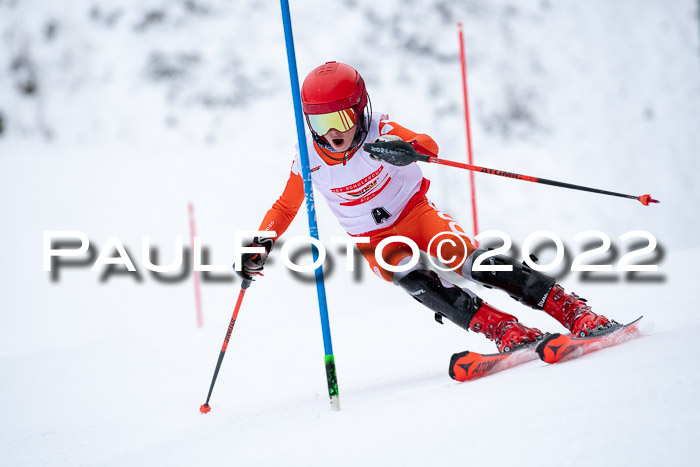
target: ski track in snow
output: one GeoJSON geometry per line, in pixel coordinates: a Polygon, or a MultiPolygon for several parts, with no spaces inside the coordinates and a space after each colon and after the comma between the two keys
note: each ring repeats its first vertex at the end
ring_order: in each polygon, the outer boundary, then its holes
{"type": "MultiPolygon", "coordinates": [[[[144,81],[137,47],[190,47],[191,41],[170,23],[144,38],[128,33],[138,8],[124,0],[125,18],[110,31],[84,26],[85,3],[66,13],[28,1],[4,19],[0,4],[0,31],[39,30],[50,15],[66,19],[56,47],[75,37],[95,42],[54,61],[51,44],[34,41],[38,66],[77,63],[71,72],[48,74],[46,86],[59,91],[30,102],[9,94],[10,76],[0,70],[0,113],[16,107],[24,130],[0,136],[0,205],[3,251],[0,284],[0,466],[303,465],[505,465],[685,465],[698,458],[700,359],[697,277],[700,190],[696,183],[700,90],[696,2],[593,2],[589,4],[472,2],[454,15],[463,17],[471,56],[471,87],[476,164],[618,191],[651,192],[663,204],[646,208],[632,202],[477,175],[481,228],[505,230],[519,246],[527,234],[540,229],[555,231],[573,248],[573,234],[590,229],[604,230],[622,254],[628,250],[617,237],[628,230],[649,230],[659,239],[659,281],[635,281],[619,273],[613,281],[585,282],[573,272],[562,279],[563,285],[587,298],[595,310],[624,323],[643,315],[640,338],[554,366],[535,361],[471,382],[455,383],[447,374],[450,354],[460,351],[494,352],[494,344],[447,323],[443,326],[399,289],[378,279],[358,260],[360,281],[344,270],[344,257],[329,247],[336,262],[327,270],[327,292],[342,411],[329,411],[315,286],[295,279],[282,266],[277,245],[264,277],[248,288],[206,416],[200,414],[240,284],[203,282],[204,328],[196,329],[192,278],[167,285],[156,281],[142,265],[141,238],[149,235],[163,265],[173,260],[174,237],[188,238],[187,202],[194,202],[198,234],[210,249],[211,264],[231,264],[233,230],[254,229],[281,191],[289,169],[294,139],[282,50],[277,5],[245,3],[222,7],[222,17],[250,9],[250,23],[232,29],[219,20],[183,22],[203,40],[226,30],[227,43],[260,43],[254,54],[233,46],[247,66],[280,65],[268,82],[285,88],[232,112],[191,107],[186,89],[210,89],[215,72],[195,76],[184,88],[173,88],[176,104],[164,102],[164,90],[144,81]],[[44,230],[82,230],[98,253],[110,236],[120,236],[141,275],[113,275],[104,282],[88,268],[62,268],[57,283],[42,268],[42,235],[44,230]],[[507,110],[510,90],[540,124],[507,138],[490,127],[507,110]],[[49,120],[64,127],[49,143],[26,128],[42,105],[49,120]],[[175,131],[161,122],[173,112],[180,121],[175,131]],[[111,57],[118,57],[122,66],[109,68],[111,57]],[[137,112],[128,103],[143,103],[137,112]]],[[[459,96],[459,72],[454,60],[432,61],[411,48],[409,40],[380,31],[376,49],[359,48],[340,57],[365,68],[377,111],[388,110],[400,123],[435,136],[447,158],[458,160],[463,155],[461,107],[449,107],[459,96]]],[[[429,166],[430,199],[469,227],[466,175],[429,166]]],[[[424,16],[398,15],[394,35],[414,31],[414,44],[428,44],[437,55],[456,53],[456,32],[445,33],[437,8],[424,16]]],[[[311,4],[295,5],[300,72],[348,47],[335,35],[323,42],[310,33],[311,4]]],[[[329,14],[348,15],[336,33],[347,38],[356,23],[368,35],[373,21],[386,20],[404,4],[396,0],[374,9],[364,2],[329,5],[329,14]]],[[[491,303],[543,331],[560,332],[564,329],[543,313],[523,308],[504,294],[478,287],[475,292],[491,303]]],[[[343,233],[322,201],[316,205],[322,240],[343,233]]],[[[302,211],[285,238],[306,234],[306,214],[302,211]]]]}

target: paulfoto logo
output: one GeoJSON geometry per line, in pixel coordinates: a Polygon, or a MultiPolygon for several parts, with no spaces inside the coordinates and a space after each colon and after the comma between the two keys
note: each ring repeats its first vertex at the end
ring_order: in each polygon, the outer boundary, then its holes
{"type": "MultiPolygon", "coordinates": [[[[599,230],[588,230],[575,235],[572,239],[585,247],[565,265],[572,272],[656,272],[660,269],[657,263],[663,256],[658,248],[657,238],[651,233],[640,229],[619,235],[620,242],[630,244],[632,248],[615,261],[618,248],[614,246],[610,236],[599,230]],[[590,248],[591,240],[596,246],[590,248]]],[[[75,230],[46,231],[43,236],[43,270],[57,275],[59,269],[69,265],[61,258],[76,258],[80,267],[90,267],[93,272],[120,267],[129,272],[139,274],[134,259],[119,237],[110,235],[96,256],[86,233],[75,230]]],[[[190,271],[189,259],[191,255],[191,271],[207,273],[223,273],[233,271],[230,265],[207,264],[207,250],[202,245],[202,238],[194,236],[190,255],[181,237],[175,237],[175,259],[168,265],[156,264],[157,251],[149,237],[141,237],[140,265],[155,275],[190,271]]],[[[525,239],[519,251],[524,263],[533,270],[547,272],[560,268],[567,258],[571,257],[561,238],[552,231],[541,230],[531,233],[525,239]],[[538,262],[532,252],[543,245],[555,248],[554,258],[546,264],[538,262]]],[[[296,273],[312,272],[326,263],[329,249],[319,240],[308,236],[297,236],[286,239],[278,255],[285,267],[296,273]],[[316,249],[317,255],[311,264],[295,263],[295,247],[309,245],[316,249]]],[[[385,238],[374,247],[374,258],[381,267],[392,272],[408,271],[420,261],[420,248],[412,239],[398,235],[385,238]],[[391,243],[403,243],[411,249],[411,259],[395,265],[385,261],[384,249],[391,243]]],[[[426,255],[432,266],[442,271],[454,271],[464,266],[467,257],[458,258],[453,251],[467,251],[466,235],[453,232],[440,232],[429,241],[428,250],[435,253],[435,257],[426,255]]],[[[491,230],[476,235],[475,240],[481,243],[494,239],[503,243],[470,259],[471,271],[504,272],[512,271],[512,266],[494,263],[493,256],[507,253],[514,247],[511,237],[503,231],[491,230]]],[[[234,252],[232,262],[236,270],[240,271],[241,255],[248,253],[264,253],[264,247],[245,246],[244,239],[260,236],[276,237],[275,231],[235,231],[233,236],[234,252]]],[[[347,237],[330,237],[331,245],[344,246],[346,271],[355,272],[355,246],[369,243],[369,237],[347,237]]]]}

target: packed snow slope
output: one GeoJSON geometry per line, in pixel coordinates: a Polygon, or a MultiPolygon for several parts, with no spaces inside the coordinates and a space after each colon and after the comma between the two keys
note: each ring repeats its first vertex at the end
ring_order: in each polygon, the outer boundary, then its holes
{"type": "MultiPolygon", "coordinates": [[[[641,338],[567,363],[552,366],[537,361],[473,382],[457,384],[446,375],[450,354],[467,349],[489,353],[496,348],[481,336],[434,322],[432,315],[397,288],[376,278],[359,258],[354,272],[345,272],[345,254],[328,239],[343,232],[322,200],[316,205],[322,241],[328,246],[327,292],[342,411],[329,411],[314,281],[294,275],[283,266],[276,246],[264,276],[248,289],[206,417],[200,413],[241,282],[228,272],[202,277],[204,327],[197,328],[192,273],[152,275],[145,267],[141,239],[149,237],[162,265],[174,260],[177,236],[189,247],[188,202],[194,205],[197,233],[209,251],[208,263],[228,266],[233,261],[233,231],[254,229],[283,189],[293,155],[295,135],[279,5],[275,2],[173,1],[53,2],[0,0],[0,202],[2,253],[0,293],[0,465],[384,465],[640,465],[687,464],[697,457],[700,420],[697,274],[700,190],[693,180],[700,171],[700,43],[697,1],[398,1],[292,2],[300,76],[329,59],[349,62],[365,76],[374,107],[412,129],[434,136],[445,159],[467,160],[456,22],[465,26],[475,164],[636,195],[650,193],[663,202],[647,208],[636,202],[476,174],[480,231],[499,229],[512,236],[516,258],[527,235],[546,228],[564,240],[566,262],[554,272],[566,288],[585,296],[595,310],[624,323],[644,314],[641,338]],[[78,230],[88,235],[92,249],[72,266],[43,271],[43,243],[46,230],[78,230]],[[613,265],[612,273],[570,273],[571,259],[592,246],[573,237],[586,230],[599,230],[611,237],[612,249],[597,261],[613,265]],[[654,251],[639,258],[639,264],[658,264],[659,271],[629,274],[614,270],[622,255],[647,243],[621,240],[620,235],[633,230],[649,231],[659,241],[654,251]],[[112,236],[120,237],[138,272],[90,267],[112,236]]],[[[471,232],[468,174],[452,168],[423,166],[432,183],[429,198],[471,232]]],[[[522,306],[497,291],[473,287],[486,301],[547,332],[564,331],[552,318],[522,306]]],[[[306,234],[306,214],[302,211],[284,238],[306,234]]],[[[539,247],[538,254],[545,263],[554,256],[552,247],[539,247]]]]}

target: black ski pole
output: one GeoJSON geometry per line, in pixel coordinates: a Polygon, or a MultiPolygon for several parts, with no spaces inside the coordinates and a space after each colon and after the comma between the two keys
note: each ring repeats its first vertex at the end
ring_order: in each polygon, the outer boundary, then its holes
{"type": "Polygon", "coordinates": [[[200,412],[204,414],[208,413],[211,409],[209,402],[225,353],[232,333],[243,298],[245,294],[245,290],[250,286],[251,280],[243,280],[237,301],[220,353],[210,387],[206,401],[203,405],[200,406],[200,412]]]}
{"type": "Polygon", "coordinates": [[[620,193],[583,186],[536,177],[482,167],[438,158],[436,154],[421,146],[416,142],[391,141],[389,142],[367,143],[362,147],[367,151],[380,159],[396,165],[406,165],[415,161],[439,164],[468,170],[493,175],[563,188],[571,189],[637,200],[647,207],[651,203],[660,203],[648,194],[639,196],[620,193]]]}

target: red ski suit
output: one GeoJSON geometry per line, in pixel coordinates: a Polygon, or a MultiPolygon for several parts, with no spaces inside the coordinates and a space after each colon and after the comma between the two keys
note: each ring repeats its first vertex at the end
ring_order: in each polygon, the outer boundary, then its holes
{"type": "MultiPolygon", "coordinates": [[[[404,236],[414,241],[421,250],[443,261],[448,267],[462,265],[475,248],[463,230],[455,220],[438,210],[425,196],[430,183],[415,167],[411,167],[413,180],[418,172],[420,179],[412,185],[404,183],[401,194],[405,198],[394,213],[383,212],[389,218],[375,217],[377,229],[348,233],[354,237],[369,237],[370,243],[358,243],[358,248],[376,274],[388,281],[392,281],[393,273],[381,267],[374,256],[376,246],[384,239],[391,236],[404,236]],[[437,248],[446,239],[442,244],[439,258],[437,248]],[[431,243],[431,239],[442,233],[431,243]],[[464,242],[454,237],[459,236],[464,242]]],[[[388,185],[393,179],[387,173],[394,173],[393,181],[397,181],[396,171],[407,169],[373,161],[377,169],[369,173],[358,172],[355,183],[337,188],[330,188],[331,185],[314,182],[314,172],[320,168],[326,169],[344,163],[329,158],[316,144],[310,142],[308,146],[315,160],[320,159],[318,167],[311,163],[312,180],[316,189],[321,185],[321,193],[331,204],[336,196],[351,194],[346,188],[357,189],[356,200],[336,203],[331,207],[343,226],[343,220],[352,225],[353,218],[345,219],[345,215],[352,205],[354,210],[366,203],[367,211],[378,208],[373,203],[384,188],[383,181],[388,185]],[[379,180],[384,169],[384,180],[379,180]]],[[[261,231],[274,230],[279,237],[286,231],[304,201],[304,187],[298,164],[298,155],[283,193],[267,213],[259,227],[261,231]]],[[[395,135],[406,141],[414,141],[434,153],[438,153],[438,146],[432,138],[424,134],[416,134],[381,115],[375,125],[375,135],[395,135]]],[[[403,243],[391,243],[383,249],[382,257],[389,265],[395,265],[412,254],[410,247],[403,243]]],[[[365,158],[369,161],[369,155],[360,148],[351,158],[365,158]]],[[[346,170],[346,167],[336,167],[331,170],[346,170]]],[[[455,270],[461,273],[461,266],[455,270]]],[[[348,169],[353,165],[348,161],[348,169]]]]}

